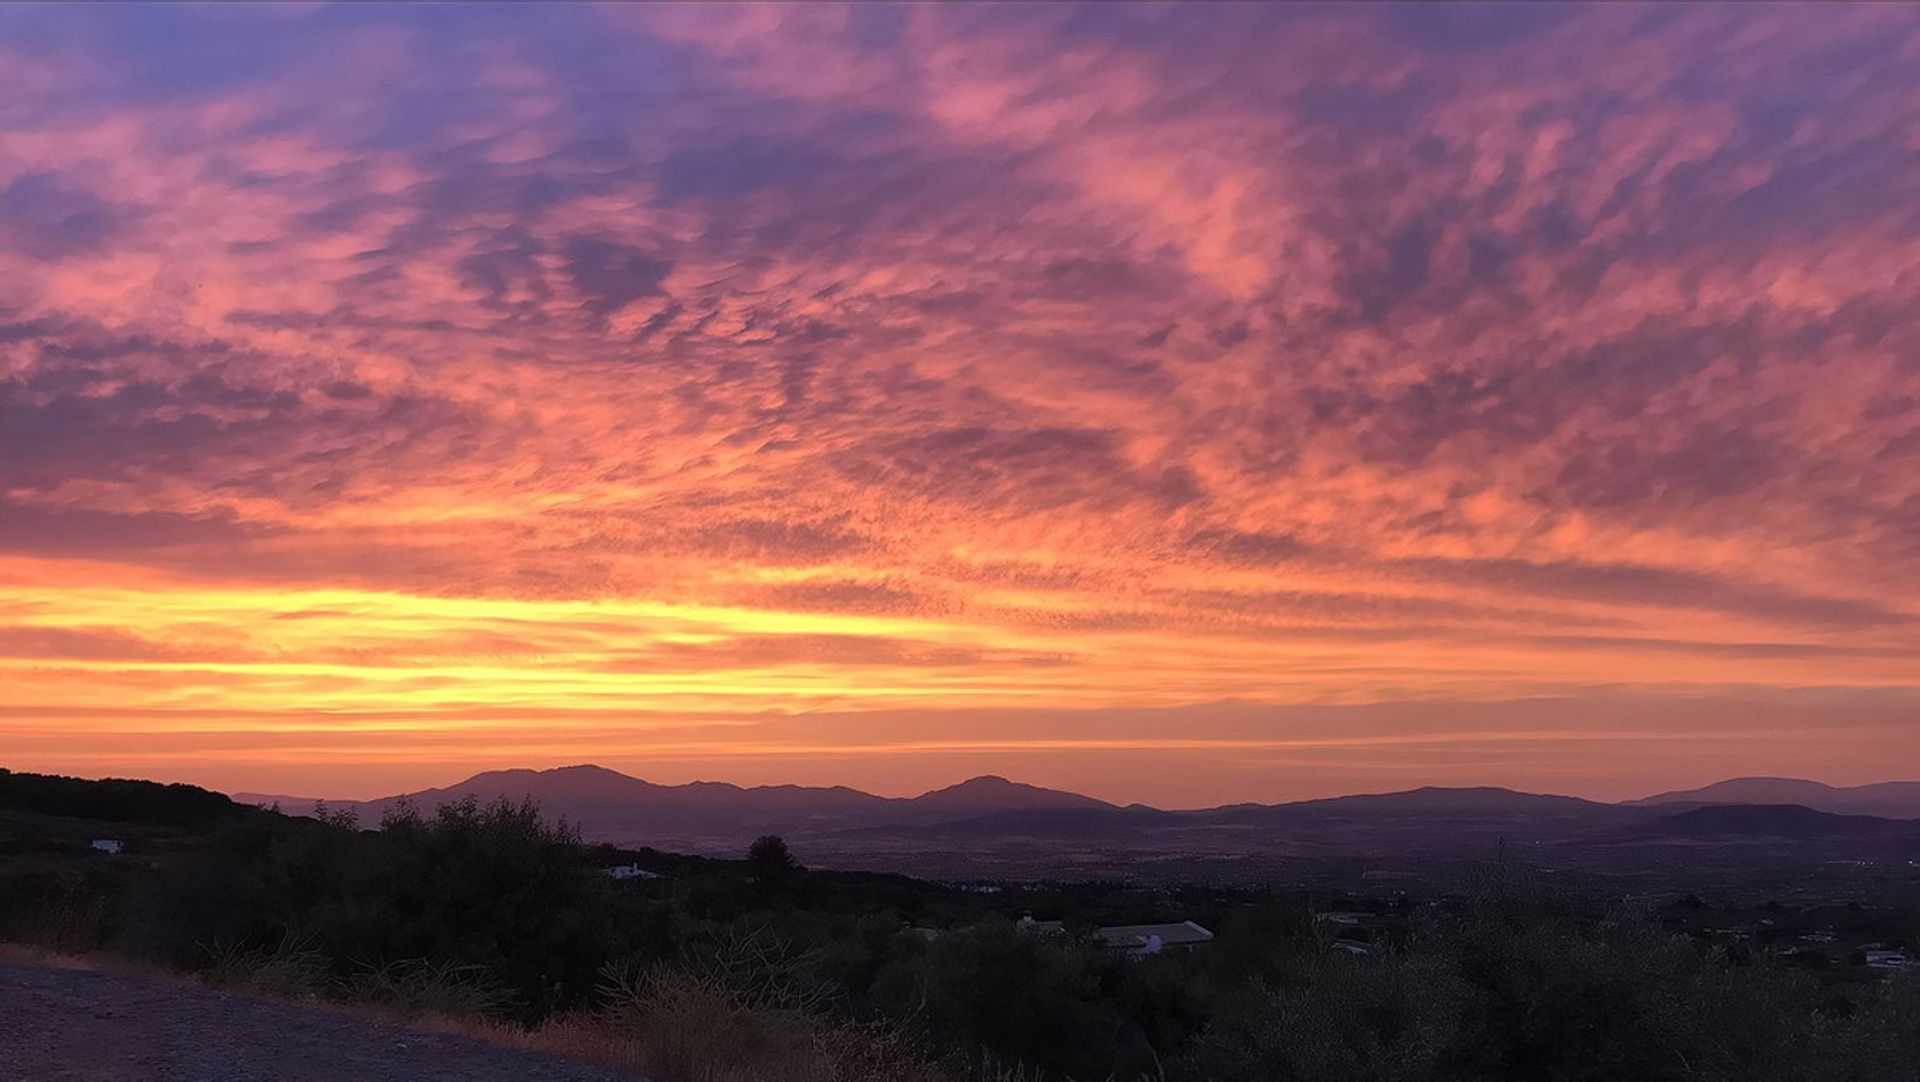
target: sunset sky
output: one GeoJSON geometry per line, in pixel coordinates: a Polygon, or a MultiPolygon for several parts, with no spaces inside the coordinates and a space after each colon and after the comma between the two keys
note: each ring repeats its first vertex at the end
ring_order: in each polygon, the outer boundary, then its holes
{"type": "Polygon", "coordinates": [[[447,783],[480,769],[595,762],[654,780],[837,783],[902,794],[988,771],[1118,799],[1186,806],[1440,784],[1495,784],[1613,798],[1755,772],[1859,783],[1920,772],[1920,19],[1911,6],[872,6],[266,6],[0,7],[0,766],[353,798],[447,783]]]}

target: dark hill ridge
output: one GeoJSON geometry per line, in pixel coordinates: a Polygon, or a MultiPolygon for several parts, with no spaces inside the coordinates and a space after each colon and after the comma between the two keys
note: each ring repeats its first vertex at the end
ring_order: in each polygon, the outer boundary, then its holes
{"type": "Polygon", "coordinates": [[[1721,804],[1698,806],[1639,825],[1634,832],[1648,836],[1697,837],[1722,836],[1754,836],[1784,838],[1861,837],[1920,835],[1920,823],[1869,816],[1833,814],[1798,805],[1747,805],[1721,804]]]}
{"type": "Polygon", "coordinates": [[[337,800],[241,793],[234,798],[243,802],[275,806],[291,814],[312,814],[319,806],[352,812],[366,825],[405,805],[429,812],[442,805],[470,798],[483,802],[533,800],[550,813],[568,819],[590,835],[639,836],[651,828],[676,838],[719,837],[798,826],[858,826],[929,823],[1005,812],[1114,810],[1114,806],[1090,797],[1023,784],[990,774],[911,798],[882,797],[844,786],[822,787],[783,785],[744,787],[729,783],[700,781],[678,785],[659,785],[591,764],[540,770],[517,769],[484,772],[450,786],[364,801],[337,800]]]}
{"type": "Polygon", "coordinates": [[[167,784],[128,779],[88,780],[64,776],[18,773],[0,767],[0,813],[11,811],[111,823],[124,822],[177,827],[205,827],[259,813],[244,801],[185,784],[167,784]]]}
{"type": "Polygon", "coordinates": [[[1061,809],[1114,809],[1115,805],[1091,797],[1014,782],[997,775],[984,775],[912,798],[912,803],[928,808],[985,811],[1054,810],[1061,809]]]}
{"type": "Polygon", "coordinates": [[[1526,793],[1498,787],[1424,787],[1401,792],[1355,795],[1304,801],[1277,806],[1326,813],[1369,814],[1396,814],[1557,815],[1584,814],[1611,807],[1602,803],[1566,796],[1526,793]]]}
{"type": "MultiPolygon", "coordinates": [[[[1894,811],[1911,807],[1911,817],[1920,817],[1920,782],[1890,782],[1844,789],[1801,779],[1745,778],[1613,804],[1560,795],[1528,793],[1499,787],[1424,787],[1397,792],[1358,794],[1272,804],[1244,803],[1183,812],[1165,812],[1140,803],[1122,807],[1091,797],[985,775],[909,798],[882,797],[845,786],[817,787],[788,784],[750,787],[707,781],[662,786],[595,765],[584,764],[543,770],[517,769],[484,772],[450,786],[366,801],[328,800],[330,807],[380,812],[405,801],[425,810],[458,799],[532,799],[565,815],[572,808],[724,813],[743,812],[833,816],[871,814],[883,820],[901,816],[921,823],[950,816],[1049,811],[1119,812],[1130,810],[1229,820],[1260,820],[1274,817],[1323,816],[1605,817],[1611,810],[1711,804],[1798,805],[1832,813],[1901,818],[1894,811]]],[[[234,798],[245,803],[275,803],[288,812],[309,813],[320,801],[314,798],[236,793],[234,798]]]]}
{"type": "MultiPolygon", "coordinates": [[[[447,787],[363,802],[329,802],[370,825],[395,808],[410,805],[426,813],[451,800],[535,800],[548,814],[569,820],[589,839],[716,855],[735,854],[761,833],[779,833],[816,858],[847,867],[890,866],[934,875],[962,867],[1058,868],[1071,863],[1112,868],[1137,860],[1325,859],[1388,862],[1485,859],[1512,843],[1532,847],[1538,859],[1591,846],[1667,851],[1697,847],[1706,839],[1903,853],[1912,840],[1887,819],[1808,808],[1795,799],[1722,804],[1695,798],[1700,794],[1734,797],[1781,782],[1797,792],[1897,794],[1910,782],[1848,790],[1789,780],[1745,779],[1702,790],[1616,804],[1494,787],[1431,787],[1272,804],[1246,804],[1171,812],[1137,804],[1122,807],[1087,796],[1020,783],[993,774],[911,797],[884,797],[849,788],[784,785],[745,787],[716,781],[663,786],[594,765],[551,769],[488,771],[447,787]]],[[[283,812],[310,813],[316,801],[241,795],[249,803],[278,803],[283,812]]]]}
{"type": "Polygon", "coordinates": [[[1272,805],[1242,804],[1188,813],[1200,820],[1220,824],[1300,829],[1340,830],[1358,824],[1397,824],[1401,829],[1432,828],[1473,824],[1488,828],[1507,826],[1524,831],[1563,829],[1576,825],[1595,825],[1645,817],[1648,812],[1570,797],[1525,793],[1497,787],[1426,787],[1397,793],[1363,794],[1272,805]]]}
{"type": "Polygon", "coordinates": [[[1907,819],[1920,818],[1920,781],[1894,781],[1851,787],[1840,787],[1803,779],[1766,777],[1742,777],[1719,782],[1702,788],[1661,793],[1628,803],[1645,805],[1726,804],[1772,805],[1793,804],[1833,814],[1854,814],[1907,819]]]}
{"type": "MultiPolygon", "coordinates": [[[[814,811],[869,807],[885,803],[885,799],[846,787],[763,786],[747,788],[729,783],[700,781],[672,786],[655,784],[595,765],[578,765],[539,771],[525,769],[484,772],[446,789],[433,789],[406,796],[420,806],[430,806],[471,795],[481,799],[527,797],[543,802],[547,799],[595,804],[684,809],[715,809],[742,808],[814,811]]],[[[401,799],[397,797],[367,803],[381,804],[401,799]]]]}

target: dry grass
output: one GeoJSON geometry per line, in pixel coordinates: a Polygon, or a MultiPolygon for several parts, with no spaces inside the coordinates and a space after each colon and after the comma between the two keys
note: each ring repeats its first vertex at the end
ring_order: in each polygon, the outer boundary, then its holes
{"type": "MultiPolygon", "coordinates": [[[[413,963],[371,969],[341,982],[328,979],[321,958],[303,941],[292,937],[270,949],[212,948],[213,964],[197,977],[201,982],[241,993],[351,1013],[362,1017],[544,1054],[660,1082],[960,1082],[1027,1082],[1035,1076],[1016,1067],[957,1072],[935,1062],[898,1026],[852,1022],[829,1011],[823,994],[801,979],[808,957],[789,953],[777,942],[750,937],[709,947],[705,954],[651,967],[609,966],[603,974],[599,1008],[566,1015],[529,1028],[496,1017],[506,1003],[491,984],[466,968],[413,963]]],[[[181,981],[182,975],[108,955],[71,955],[37,947],[0,944],[0,961],[73,969],[122,971],[181,981]]]]}
{"type": "Polygon", "coordinates": [[[664,1082],[952,1082],[953,1076],[924,1060],[895,1033],[858,1026],[807,1026],[792,1019],[765,1019],[752,1024],[750,1042],[729,1045],[725,1038],[743,1033],[739,1024],[717,1030],[697,1021],[689,1026],[645,1026],[611,1021],[597,1012],[550,1020],[535,1028],[466,1017],[423,1017],[410,1023],[417,1028],[541,1053],[664,1082]]]}
{"type": "Polygon", "coordinates": [[[423,1028],[545,1054],[665,1082],[953,1082],[954,1076],[918,1055],[901,1035],[885,1029],[777,1016],[745,1020],[736,1017],[718,1029],[697,1018],[661,1019],[660,1024],[637,1025],[594,1013],[563,1017],[529,1029],[495,1021],[443,1017],[416,1021],[423,1028]],[[744,1043],[727,1043],[744,1036],[744,1043]]]}
{"type": "Polygon", "coordinates": [[[206,948],[212,959],[211,964],[199,976],[206,983],[215,987],[289,1000],[314,1000],[330,989],[328,960],[304,938],[288,935],[272,948],[244,948],[229,944],[214,944],[206,948]]]}
{"type": "Polygon", "coordinates": [[[0,943],[0,963],[8,963],[69,970],[92,971],[100,969],[101,965],[96,957],[74,955],[43,947],[28,944],[0,943]]]}
{"type": "Polygon", "coordinates": [[[408,1016],[435,1015],[462,1017],[494,1017],[516,1004],[512,992],[489,977],[484,967],[412,960],[365,968],[345,980],[337,993],[348,1002],[375,1006],[408,1016]]]}
{"type": "Polygon", "coordinates": [[[769,938],[752,934],[715,943],[673,964],[642,967],[613,965],[603,970],[599,1009],[557,1019],[530,1030],[490,1023],[452,1022],[461,1033],[669,1082],[947,1082],[952,1076],[930,1061],[901,1030],[886,1025],[853,1023],[825,1010],[825,993],[807,982],[804,975],[810,959],[769,938]]]}
{"type": "Polygon", "coordinates": [[[830,1011],[828,992],[809,978],[815,958],[764,932],[728,933],[669,964],[613,964],[602,970],[597,1009],[555,1019],[531,1030],[457,1013],[430,1023],[446,1031],[668,1082],[950,1082],[957,1076],[936,1064],[897,1026],[855,1023],[830,1011]]]}

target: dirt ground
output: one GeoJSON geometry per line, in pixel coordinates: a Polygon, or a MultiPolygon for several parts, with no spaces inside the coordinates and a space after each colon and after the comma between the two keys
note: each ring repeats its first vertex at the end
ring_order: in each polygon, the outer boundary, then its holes
{"type": "Polygon", "coordinates": [[[0,1082],[253,1082],[258,1079],[303,1082],[396,1082],[400,1080],[514,1080],[518,1082],[606,1082],[623,1077],[531,1053],[379,1023],[346,1012],[266,1001],[158,977],[0,960],[0,1082]]]}

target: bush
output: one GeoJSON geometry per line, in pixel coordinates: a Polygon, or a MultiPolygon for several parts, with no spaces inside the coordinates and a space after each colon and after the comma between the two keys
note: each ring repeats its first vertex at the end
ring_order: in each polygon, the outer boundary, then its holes
{"type": "Polygon", "coordinates": [[[413,960],[471,968],[510,992],[518,1015],[531,1020],[587,1001],[600,965],[622,945],[606,884],[585,865],[574,833],[564,825],[548,826],[532,804],[481,806],[472,800],[443,806],[429,819],[407,811],[389,818],[378,831],[356,833],[334,828],[292,839],[274,854],[271,879],[257,908],[265,935],[304,934],[332,959],[342,978],[413,960]]]}
{"type": "Polygon", "coordinates": [[[942,1076],[903,1029],[881,1021],[857,1022],[827,1010],[831,990],[812,976],[818,952],[798,950],[762,928],[730,928],[671,962],[649,964],[615,963],[602,970],[600,1021],[626,1038],[624,1044],[650,1074],[670,1080],[779,1079],[795,1082],[929,1082],[942,1076]]]}
{"type": "Polygon", "coordinates": [[[1625,910],[1588,925],[1559,915],[1472,919],[1429,936],[1415,951],[1379,958],[1328,960],[1301,987],[1270,991],[1250,1015],[1217,1019],[1179,1064],[1182,1076],[1220,1080],[1500,1079],[1615,1080],[1723,1080],[1729,1082],[1920,1077],[1920,1027],[1904,1021],[1891,992],[1874,1000],[1870,1021],[1824,1016],[1817,987],[1791,971],[1732,966],[1722,957],[1664,932],[1643,914],[1625,910]]]}
{"type": "Polygon", "coordinates": [[[874,1001],[894,1017],[915,1019],[938,1047],[978,1068],[989,1049],[998,1060],[1030,1064],[1051,1072],[1079,1078],[1130,1077],[1152,1069],[1156,1056],[1143,1031],[1103,992],[1126,982],[1125,961],[1105,956],[1096,947],[1046,940],[1003,921],[955,930],[894,961],[875,979],[874,1001]]]}
{"type": "Polygon", "coordinates": [[[95,865],[90,867],[33,862],[0,870],[0,940],[34,944],[60,951],[83,952],[101,949],[112,939],[130,894],[128,870],[95,865]]]}

